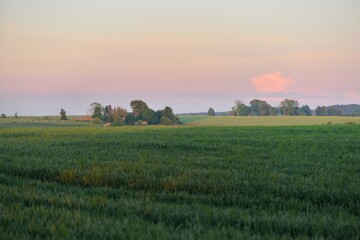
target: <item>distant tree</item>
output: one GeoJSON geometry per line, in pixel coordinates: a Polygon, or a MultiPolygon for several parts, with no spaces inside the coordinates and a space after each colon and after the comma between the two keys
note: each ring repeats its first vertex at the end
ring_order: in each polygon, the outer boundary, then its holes
{"type": "Polygon", "coordinates": [[[173,123],[171,120],[165,117],[161,117],[160,122],[160,124],[165,125],[172,125],[173,123]]]}
{"type": "Polygon", "coordinates": [[[289,99],[284,99],[280,104],[281,113],[284,115],[291,116],[298,115],[298,109],[299,111],[298,105],[299,107],[299,102],[297,100],[289,99]]]}
{"type": "Polygon", "coordinates": [[[167,118],[171,120],[172,122],[175,118],[175,116],[171,107],[166,106],[163,111],[163,115],[162,116],[167,118]]]}
{"type": "Polygon", "coordinates": [[[318,105],[315,111],[317,116],[326,116],[328,115],[327,110],[328,109],[324,106],[321,107],[319,106],[318,105]]]}
{"type": "Polygon", "coordinates": [[[308,116],[312,116],[312,112],[309,106],[307,105],[303,105],[301,108],[301,110],[303,114],[303,115],[308,116]]]}
{"type": "Polygon", "coordinates": [[[252,115],[259,116],[265,116],[274,115],[275,113],[275,112],[272,106],[265,101],[259,100],[257,99],[255,99],[250,102],[250,110],[252,115]]]}
{"type": "Polygon", "coordinates": [[[14,118],[18,118],[18,116],[17,111],[14,116],[16,117],[14,118]]]}
{"type": "Polygon", "coordinates": [[[92,118],[102,119],[102,113],[103,111],[101,106],[96,106],[94,110],[94,115],[93,113],[92,118]]]}
{"type": "Polygon", "coordinates": [[[60,120],[67,120],[66,111],[62,108],[61,107],[60,116],[60,120]]]}
{"type": "Polygon", "coordinates": [[[92,102],[94,103],[91,103],[88,109],[88,115],[92,116],[93,118],[97,118],[101,119],[102,117],[102,113],[103,115],[104,108],[101,104],[97,102],[92,102]]]}
{"type": "Polygon", "coordinates": [[[112,110],[111,115],[112,113],[112,117],[114,121],[112,122],[117,122],[122,123],[120,122],[125,122],[125,119],[127,114],[127,110],[124,108],[118,107],[114,107],[112,110]]]}
{"type": "Polygon", "coordinates": [[[354,111],[352,115],[353,116],[360,116],[360,109],[358,109],[354,111]]]}
{"type": "Polygon", "coordinates": [[[7,117],[6,114],[2,113],[1,116],[1,118],[6,118],[7,117]]]}
{"type": "Polygon", "coordinates": [[[236,99],[234,102],[236,104],[232,107],[231,111],[231,115],[232,114],[235,116],[248,116],[250,112],[250,108],[244,104],[241,100],[236,99]]]}
{"type": "Polygon", "coordinates": [[[112,110],[112,106],[110,105],[106,105],[104,109],[104,110],[102,118],[103,122],[108,123],[112,123],[114,119],[113,120],[112,110]]]}
{"type": "Polygon", "coordinates": [[[130,105],[133,111],[134,116],[136,120],[138,120],[142,114],[146,109],[149,109],[147,105],[144,101],[140,100],[134,100],[132,101],[131,101],[130,105]]]}
{"type": "Polygon", "coordinates": [[[343,115],[341,110],[338,108],[334,106],[329,106],[331,107],[327,107],[327,112],[329,116],[339,116],[343,115]]]}
{"type": "Polygon", "coordinates": [[[169,125],[171,125],[167,123],[170,122],[172,124],[176,124],[180,122],[178,117],[174,114],[172,108],[168,106],[167,106],[162,110],[160,110],[156,112],[156,114],[158,118],[159,119],[161,124],[169,125]]]}
{"type": "Polygon", "coordinates": [[[152,124],[157,124],[159,121],[159,119],[158,119],[155,111],[151,109],[148,108],[148,109],[143,110],[141,115],[140,119],[147,122],[147,124],[154,125],[152,124]]]}
{"type": "Polygon", "coordinates": [[[125,120],[126,124],[131,125],[133,125],[135,122],[135,116],[131,113],[127,113],[126,118],[125,116],[125,120]]]}
{"type": "Polygon", "coordinates": [[[210,107],[208,110],[208,116],[215,116],[215,110],[214,109],[210,107]]]}

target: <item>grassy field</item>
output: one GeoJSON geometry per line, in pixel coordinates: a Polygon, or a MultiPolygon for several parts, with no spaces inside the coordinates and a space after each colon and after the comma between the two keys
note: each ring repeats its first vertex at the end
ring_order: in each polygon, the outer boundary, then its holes
{"type": "Polygon", "coordinates": [[[182,122],[183,122],[189,125],[200,126],[287,126],[310,125],[337,124],[360,124],[360,117],[347,117],[325,116],[267,116],[263,117],[245,116],[244,117],[224,116],[209,117],[205,116],[198,116],[198,118],[195,116],[185,116],[180,118],[182,122]]]}
{"type": "Polygon", "coordinates": [[[0,128],[0,239],[187,239],[360,239],[360,125],[343,125],[260,127],[130,127],[108,128],[0,128]]]}
{"type": "Polygon", "coordinates": [[[43,128],[66,127],[70,127],[97,126],[89,122],[79,122],[72,120],[74,119],[78,117],[79,116],[69,116],[68,119],[70,120],[63,121],[59,120],[59,116],[35,116],[31,117],[27,116],[28,117],[19,117],[15,118],[15,117],[0,118],[0,128],[17,128],[38,127],[43,128]]]}

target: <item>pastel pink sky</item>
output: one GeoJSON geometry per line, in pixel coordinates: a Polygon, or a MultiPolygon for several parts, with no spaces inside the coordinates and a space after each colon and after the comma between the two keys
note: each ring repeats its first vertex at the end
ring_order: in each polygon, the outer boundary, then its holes
{"type": "Polygon", "coordinates": [[[113,0],[91,1],[3,0],[0,3],[0,111],[10,115],[15,113],[28,114],[30,107],[36,115],[58,114],[58,108],[64,107],[72,114],[84,114],[89,104],[95,101],[129,108],[129,102],[135,98],[145,99],[152,108],[161,108],[168,104],[177,112],[206,111],[210,106],[219,111],[230,110],[234,99],[241,99],[246,103],[255,98],[267,100],[276,107],[283,98],[294,98],[313,107],[320,105],[360,103],[360,0],[276,1],[245,1],[225,0],[193,1],[187,0],[176,2],[161,0],[117,1],[113,0]]]}

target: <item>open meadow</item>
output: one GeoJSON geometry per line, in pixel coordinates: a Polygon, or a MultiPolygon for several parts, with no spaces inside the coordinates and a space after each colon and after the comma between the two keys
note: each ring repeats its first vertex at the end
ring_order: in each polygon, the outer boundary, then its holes
{"type": "MultiPolygon", "coordinates": [[[[173,127],[157,126],[133,127],[68,127],[63,128],[25,127],[0,127],[0,239],[174,239],[360,239],[360,124],[335,124],[317,126],[231,127],[178,126],[173,127]]],[[[218,118],[204,118],[202,121],[218,118]]]]}

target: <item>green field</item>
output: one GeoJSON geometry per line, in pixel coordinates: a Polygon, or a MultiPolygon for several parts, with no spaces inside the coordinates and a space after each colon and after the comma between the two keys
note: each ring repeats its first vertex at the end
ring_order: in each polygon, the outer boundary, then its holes
{"type": "Polygon", "coordinates": [[[189,126],[171,127],[121,127],[99,128],[85,127],[47,128],[0,128],[0,239],[203,239],[360,239],[360,124],[342,124],[338,125],[263,127],[193,127],[189,126]]]}
{"type": "Polygon", "coordinates": [[[35,116],[31,117],[27,116],[28,117],[20,117],[16,118],[14,117],[0,118],[0,128],[19,128],[38,127],[43,128],[66,127],[74,127],[93,126],[97,126],[89,122],[79,122],[72,120],[77,117],[79,116],[68,116],[69,120],[65,121],[63,121],[59,120],[59,116],[35,116]]]}
{"type": "Polygon", "coordinates": [[[326,116],[265,116],[261,117],[253,116],[218,116],[214,117],[200,116],[185,116],[180,118],[181,121],[189,125],[200,126],[288,126],[311,125],[334,124],[360,124],[360,117],[348,117],[326,116]]]}

